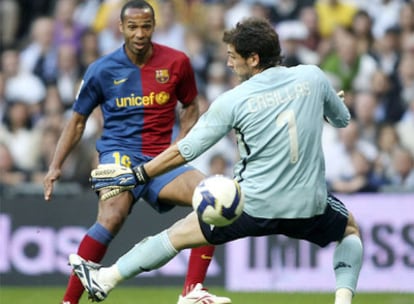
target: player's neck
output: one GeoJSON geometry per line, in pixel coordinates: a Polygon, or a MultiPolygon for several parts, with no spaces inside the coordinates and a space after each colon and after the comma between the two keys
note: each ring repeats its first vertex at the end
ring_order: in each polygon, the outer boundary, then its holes
{"type": "Polygon", "coordinates": [[[126,51],[127,55],[131,62],[141,68],[142,67],[146,64],[153,53],[153,47],[151,46],[148,50],[147,52],[140,54],[135,54],[130,51],[127,48],[126,51]]]}

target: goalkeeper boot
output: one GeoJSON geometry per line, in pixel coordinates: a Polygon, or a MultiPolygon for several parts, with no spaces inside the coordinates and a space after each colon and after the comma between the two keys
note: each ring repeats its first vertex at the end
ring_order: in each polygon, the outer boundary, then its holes
{"type": "Polygon", "coordinates": [[[89,295],[89,299],[93,302],[100,302],[106,299],[107,295],[113,287],[109,285],[99,281],[99,270],[102,266],[99,264],[85,260],[80,256],[72,253],[69,257],[69,263],[72,267],[74,272],[80,280],[85,289],[89,295]]]}
{"type": "Polygon", "coordinates": [[[203,288],[202,284],[198,283],[191,292],[184,296],[180,295],[177,304],[207,304],[205,303],[212,304],[227,304],[232,303],[230,299],[226,297],[219,297],[215,295],[211,294],[204,288],[203,288]]]}

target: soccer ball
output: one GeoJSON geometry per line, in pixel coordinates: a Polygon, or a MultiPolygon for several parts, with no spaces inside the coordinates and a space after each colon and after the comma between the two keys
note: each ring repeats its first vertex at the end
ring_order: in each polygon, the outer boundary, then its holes
{"type": "Polygon", "coordinates": [[[244,203],[244,197],[238,182],[222,175],[215,175],[206,178],[199,183],[194,192],[192,200],[193,207],[199,216],[205,223],[219,227],[228,225],[235,221],[240,216],[243,211],[244,203]]]}

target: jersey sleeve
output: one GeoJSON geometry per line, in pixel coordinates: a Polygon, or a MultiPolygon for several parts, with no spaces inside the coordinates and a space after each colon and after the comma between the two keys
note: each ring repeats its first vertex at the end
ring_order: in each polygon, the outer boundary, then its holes
{"type": "Polygon", "coordinates": [[[98,77],[99,73],[97,70],[97,66],[95,63],[90,65],[85,74],[80,85],[73,107],[74,111],[86,116],[89,116],[96,106],[97,107],[102,99],[102,91],[99,86],[98,77]]]}
{"type": "Polygon", "coordinates": [[[350,120],[351,116],[349,111],[343,100],[339,97],[330,83],[328,79],[322,71],[318,68],[317,68],[320,74],[321,84],[322,89],[324,94],[323,107],[323,111],[324,115],[328,120],[331,125],[337,128],[342,128],[347,126],[350,120]]]}
{"type": "Polygon", "coordinates": [[[234,118],[234,116],[231,108],[226,106],[230,104],[219,98],[211,104],[207,112],[204,113],[186,136],[178,142],[178,147],[181,155],[188,161],[193,160],[206,151],[216,143],[232,129],[234,118]]]}
{"type": "Polygon", "coordinates": [[[196,85],[195,77],[194,72],[189,59],[187,56],[184,56],[182,61],[180,65],[180,75],[181,73],[180,81],[177,86],[177,98],[181,103],[185,105],[191,103],[196,97],[198,93],[196,85]]]}

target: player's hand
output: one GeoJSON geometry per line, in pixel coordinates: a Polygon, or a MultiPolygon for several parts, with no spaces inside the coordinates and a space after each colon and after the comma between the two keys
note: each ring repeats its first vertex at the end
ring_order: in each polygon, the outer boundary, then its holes
{"type": "Polygon", "coordinates": [[[48,173],[47,174],[44,179],[43,183],[44,187],[44,198],[46,201],[50,201],[51,197],[52,197],[54,182],[58,180],[61,174],[61,170],[59,169],[49,169],[48,173]]]}
{"type": "Polygon", "coordinates": [[[343,90],[340,90],[337,94],[338,97],[343,101],[344,101],[345,94],[343,90]]]}
{"type": "Polygon", "coordinates": [[[103,190],[110,190],[103,193],[100,200],[106,200],[119,194],[119,193],[133,189],[136,185],[140,184],[144,184],[148,182],[149,178],[144,169],[142,165],[136,167],[132,169],[127,167],[114,164],[101,164],[96,169],[92,170],[90,180],[92,189],[97,192],[103,190]]]}

